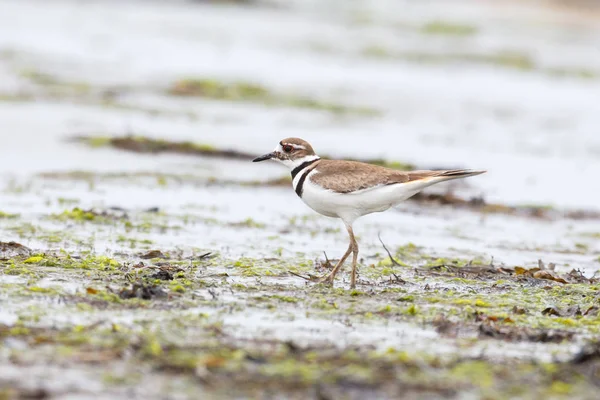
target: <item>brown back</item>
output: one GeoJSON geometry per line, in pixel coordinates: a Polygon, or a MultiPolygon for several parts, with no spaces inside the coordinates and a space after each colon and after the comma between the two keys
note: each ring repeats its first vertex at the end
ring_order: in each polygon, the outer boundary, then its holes
{"type": "Polygon", "coordinates": [[[340,193],[346,193],[376,186],[415,181],[442,175],[448,171],[400,171],[375,165],[352,161],[334,160],[320,160],[312,166],[318,171],[310,177],[311,181],[327,189],[340,193]]]}

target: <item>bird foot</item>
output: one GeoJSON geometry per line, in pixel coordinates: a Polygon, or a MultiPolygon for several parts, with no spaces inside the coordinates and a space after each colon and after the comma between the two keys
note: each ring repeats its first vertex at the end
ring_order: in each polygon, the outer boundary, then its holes
{"type": "Polygon", "coordinates": [[[288,271],[290,274],[311,282],[321,284],[325,284],[331,286],[333,285],[333,276],[330,274],[323,276],[316,276],[312,275],[304,276],[291,271],[288,271]]]}
{"type": "Polygon", "coordinates": [[[335,277],[331,275],[333,274],[329,274],[321,277],[315,282],[320,283],[333,286],[334,278],[335,277]]]}
{"type": "Polygon", "coordinates": [[[311,282],[315,282],[315,283],[319,282],[322,278],[322,277],[309,274],[308,276],[304,276],[291,271],[288,271],[288,273],[295,276],[311,282]]]}

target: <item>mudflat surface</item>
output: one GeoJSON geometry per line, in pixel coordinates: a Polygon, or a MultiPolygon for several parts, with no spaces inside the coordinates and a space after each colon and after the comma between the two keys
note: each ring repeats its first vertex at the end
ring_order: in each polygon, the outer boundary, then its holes
{"type": "Polygon", "coordinates": [[[153,398],[332,398],[594,398],[600,383],[599,311],[600,225],[596,182],[600,172],[600,102],[600,63],[597,13],[548,3],[467,2],[267,2],[213,5],[202,2],[27,2],[0,1],[0,177],[0,398],[113,398],[118,395],[153,398]],[[485,168],[488,174],[436,187],[395,209],[361,218],[354,226],[360,244],[358,288],[350,291],[347,267],[332,287],[313,284],[311,277],[326,274],[348,245],[342,222],[312,213],[293,193],[287,171],[277,164],[249,162],[289,135],[305,138],[324,156],[368,161],[395,168],[485,168]]]}

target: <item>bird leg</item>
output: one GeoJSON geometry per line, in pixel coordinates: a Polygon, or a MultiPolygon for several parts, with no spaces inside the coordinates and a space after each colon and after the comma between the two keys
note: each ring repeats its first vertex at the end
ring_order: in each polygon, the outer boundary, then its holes
{"type": "Polygon", "coordinates": [[[351,226],[347,226],[348,230],[351,240],[351,246],[353,255],[352,266],[351,280],[350,289],[354,289],[356,285],[357,264],[358,252],[358,244],[354,236],[353,231],[351,226]]]}
{"type": "Polygon", "coordinates": [[[341,267],[352,251],[352,245],[350,244],[346,252],[336,265],[330,274],[324,276],[317,281],[319,283],[324,283],[326,282],[330,284],[333,284],[334,278],[338,271],[341,267]]]}
{"type": "Polygon", "coordinates": [[[336,275],[341,268],[343,264],[350,254],[353,253],[352,271],[351,284],[351,288],[355,288],[356,278],[356,268],[358,252],[358,245],[354,236],[353,230],[351,224],[345,223],[348,233],[350,241],[349,247],[346,252],[329,275],[325,276],[318,281],[320,283],[329,282],[327,283],[333,284],[334,279],[336,275]]]}

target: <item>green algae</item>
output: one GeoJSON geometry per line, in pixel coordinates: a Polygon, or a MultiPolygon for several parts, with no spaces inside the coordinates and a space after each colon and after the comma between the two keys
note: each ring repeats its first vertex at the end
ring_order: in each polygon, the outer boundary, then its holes
{"type": "MultiPolygon", "coordinates": [[[[112,226],[122,230],[114,240],[118,243],[129,243],[131,248],[139,247],[145,248],[153,242],[148,239],[142,239],[131,235],[134,233],[142,233],[176,231],[183,229],[182,225],[178,225],[169,223],[170,218],[163,214],[152,210],[148,211],[138,211],[129,213],[124,211],[102,210],[97,210],[91,209],[87,210],[77,207],[49,215],[45,218],[53,222],[72,223],[76,223],[82,225],[90,224],[100,226],[112,226]]],[[[86,245],[85,241],[77,240],[77,238],[62,231],[51,231],[43,230],[38,234],[50,243],[58,243],[65,240],[70,240],[80,245],[86,245]]],[[[182,224],[189,222],[185,217],[178,218],[182,224]]],[[[30,234],[37,232],[38,228],[32,225],[30,234]]]]}
{"type": "MultiPolygon", "coordinates": [[[[541,65],[530,55],[523,52],[508,50],[491,53],[483,53],[453,52],[437,53],[421,51],[395,51],[379,45],[371,45],[366,47],[361,51],[361,55],[368,58],[396,60],[425,65],[451,65],[470,64],[501,68],[525,72],[537,72],[552,78],[565,78],[589,80],[600,78],[600,71],[582,67],[548,67],[541,65]]],[[[438,25],[431,24],[424,27],[423,32],[428,34],[466,36],[474,34],[469,28],[442,24],[438,25]]]]}
{"type": "Polygon", "coordinates": [[[14,214],[8,213],[1,211],[0,212],[0,219],[15,219],[19,217],[19,214],[14,214]]]}
{"type": "Polygon", "coordinates": [[[239,82],[228,84],[209,79],[186,78],[175,82],[168,90],[169,94],[181,96],[197,96],[217,99],[236,100],[248,100],[261,99],[268,95],[269,91],[261,86],[245,82],[239,82]]]}
{"type": "Polygon", "coordinates": [[[32,94],[19,92],[15,93],[6,93],[0,92],[0,102],[16,103],[29,102],[33,100],[34,100],[34,96],[32,94]]]}
{"type": "Polygon", "coordinates": [[[42,256],[32,256],[23,261],[26,264],[37,264],[41,262],[45,258],[42,256]]]}
{"type": "Polygon", "coordinates": [[[334,114],[347,114],[367,116],[379,115],[378,111],[370,108],[351,106],[316,99],[306,96],[273,92],[264,87],[257,84],[242,81],[236,82],[223,82],[212,79],[194,78],[184,78],[173,83],[167,90],[168,94],[177,96],[194,97],[200,97],[215,100],[238,101],[256,103],[267,106],[283,106],[327,112],[334,114]]]}
{"type": "Polygon", "coordinates": [[[92,89],[90,85],[84,82],[69,81],[58,77],[49,73],[33,69],[27,69],[20,71],[19,75],[23,78],[42,88],[45,92],[54,97],[64,97],[74,95],[76,96],[89,95],[92,89]]]}
{"type": "Polygon", "coordinates": [[[456,379],[468,383],[475,382],[483,388],[489,388],[494,384],[495,376],[494,378],[493,368],[488,363],[481,361],[466,361],[459,364],[450,371],[450,374],[456,379]]]}
{"type": "Polygon", "coordinates": [[[272,295],[271,298],[282,301],[288,303],[297,303],[301,300],[295,297],[279,295],[272,295]]]}
{"type": "Polygon", "coordinates": [[[309,272],[311,268],[311,263],[307,262],[295,262],[291,264],[278,259],[273,259],[268,261],[264,260],[259,260],[248,258],[241,258],[234,261],[231,265],[234,269],[238,270],[244,276],[250,277],[271,276],[287,276],[290,271],[300,274],[309,272]]]}
{"type": "Polygon", "coordinates": [[[544,70],[545,73],[552,77],[559,78],[571,78],[588,80],[592,80],[600,78],[600,71],[582,67],[552,67],[544,70]]]}
{"type": "MultiPolygon", "coordinates": [[[[277,318],[297,318],[298,309],[313,320],[342,321],[346,324],[393,324],[400,321],[421,326],[436,326],[441,312],[464,332],[477,331],[479,324],[492,324],[493,329],[510,332],[520,329],[567,330],[581,336],[599,333],[600,321],[595,315],[570,315],[569,307],[578,306],[583,312],[596,303],[597,284],[535,285],[517,275],[461,276],[461,268],[474,268],[475,264],[463,259],[444,259],[442,263],[456,265],[442,273],[431,274],[431,267],[420,269],[423,279],[413,276],[413,268],[395,267],[395,273],[412,284],[399,286],[382,283],[381,271],[390,267],[374,266],[368,275],[369,283],[361,271],[359,291],[317,285],[306,288],[280,283],[288,269],[296,268],[304,274],[317,274],[314,262],[299,257],[291,262],[278,259],[244,258],[229,260],[218,257],[197,261],[202,269],[178,269],[174,265],[189,266],[188,260],[167,259],[166,269],[172,271],[173,281],[162,281],[152,277],[156,269],[141,269],[125,260],[92,253],[82,254],[60,252],[56,254],[44,253],[0,262],[0,275],[9,264],[29,268],[35,276],[22,291],[15,285],[1,287],[19,298],[67,299],[71,311],[93,315],[104,310],[130,310],[138,315],[138,322],[100,324],[74,323],[67,329],[38,328],[35,321],[46,318],[46,313],[32,310],[21,318],[19,324],[6,331],[0,324],[0,338],[11,337],[25,338],[32,347],[27,351],[36,352],[39,341],[64,362],[78,365],[77,356],[117,358],[125,351],[136,363],[183,377],[210,376],[218,388],[222,379],[239,376],[238,389],[247,394],[248,382],[255,380],[279,390],[308,390],[319,384],[341,387],[349,381],[373,395],[390,386],[401,385],[422,394],[423,386],[494,397],[517,393],[534,396],[539,394],[582,393],[589,389],[588,381],[553,379],[559,371],[574,371],[569,364],[553,363],[554,369],[548,369],[545,364],[524,360],[473,359],[458,355],[441,359],[425,353],[390,350],[379,352],[365,345],[339,350],[317,344],[308,349],[274,339],[240,340],[229,334],[231,327],[223,324],[222,318],[232,313],[251,314],[259,310],[275,314],[277,318]],[[36,279],[56,276],[58,270],[65,279],[83,279],[84,285],[76,294],[67,294],[56,285],[41,286],[36,279]],[[123,297],[133,284],[142,287],[159,287],[166,289],[167,296],[148,299],[123,297]],[[528,376],[548,383],[537,385],[520,385],[524,370],[528,376]],[[555,304],[561,316],[542,314],[548,304],[555,304]],[[526,307],[525,313],[513,313],[514,306],[526,307]],[[230,290],[232,301],[220,297],[230,290]],[[226,270],[225,277],[215,273],[226,270]]],[[[397,248],[399,254],[412,257],[417,264],[423,265],[440,259],[412,243],[397,248]]],[[[528,340],[524,335],[516,340],[528,340]]]]}
{"type": "MultiPolygon", "coordinates": [[[[234,158],[248,158],[251,156],[229,150],[221,150],[209,144],[192,142],[188,141],[178,142],[161,139],[157,139],[136,135],[121,137],[116,137],[92,135],[72,138],[72,141],[81,143],[93,148],[111,147],[124,150],[141,153],[152,153],[154,154],[167,152],[183,154],[210,156],[220,156],[234,158]]],[[[90,175],[82,172],[85,179],[90,175]]]]}
{"type": "Polygon", "coordinates": [[[50,294],[54,294],[59,293],[61,292],[54,288],[44,287],[34,286],[30,286],[26,288],[28,291],[36,293],[50,294]]]}
{"type": "Polygon", "coordinates": [[[85,211],[77,207],[70,210],[66,210],[59,214],[54,216],[55,219],[62,220],[87,221],[96,221],[100,219],[98,215],[90,211],[85,211]]]}
{"type": "Polygon", "coordinates": [[[266,225],[265,224],[257,222],[253,219],[249,217],[249,218],[246,219],[242,221],[229,224],[232,226],[239,227],[255,228],[260,229],[262,229],[266,227],[266,225]]]}
{"type": "Polygon", "coordinates": [[[98,136],[92,136],[94,137],[89,137],[86,142],[87,145],[93,148],[108,147],[111,143],[111,139],[110,137],[98,136]]]}
{"type": "Polygon", "coordinates": [[[533,60],[526,54],[515,52],[501,52],[489,54],[471,53],[437,53],[415,52],[403,52],[395,53],[379,46],[370,46],[363,49],[362,54],[367,57],[376,58],[396,59],[421,64],[432,64],[432,65],[457,63],[466,63],[477,64],[501,67],[523,71],[531,71],[536,68],[533,60]]]}
{"type": "Polygon", "coordinates": [[[481,299],[470,299],[458,298],[453,301],[454,304],[459,305],[472,305],[478,307],[490,307],[491,305],[490,303],[486,302],[481,299]]]}
{"type": "Polygon", "coordinates": [[[470,36],[476,34],[478,30],[476,27],[471,25],[454,23],[442,21],[432,21],[422,26],[420,30],[423,34],[438,35],[461,36],[470,36]]]}
{"type": "Polygon", "coordinates": [[[55,85],[59,84],[59,79],[49,74],[34,70],[28,69],[30,70],[23,70],[20,72],[20,76],[40,85],[55,85]]]}
{"type": "Polygon", "coordinates": [[[112,258],[105,256],[87,255],[83,257],[73,257],[69,255],[55,254],[44,254],[40,255],[35,255],[21,260],[17,259],[8,260],[1,263],[8,267],[8,270],[15,269],[26,271],[30,271],[34,267],[51,267],[65,269],[82,269],[87,270],[89,269],[107,271],[116,271],[121,265],[119,262],[112,258]]]}
{"type": "Polygon", "coordinates": [[[150,248],[154,243],[151,239],[142,239],[128,236],[121,234],[116,239],[116,243],[120,244],[125,245],[131,249],[141,248],[146,249],[150,248]]]}

